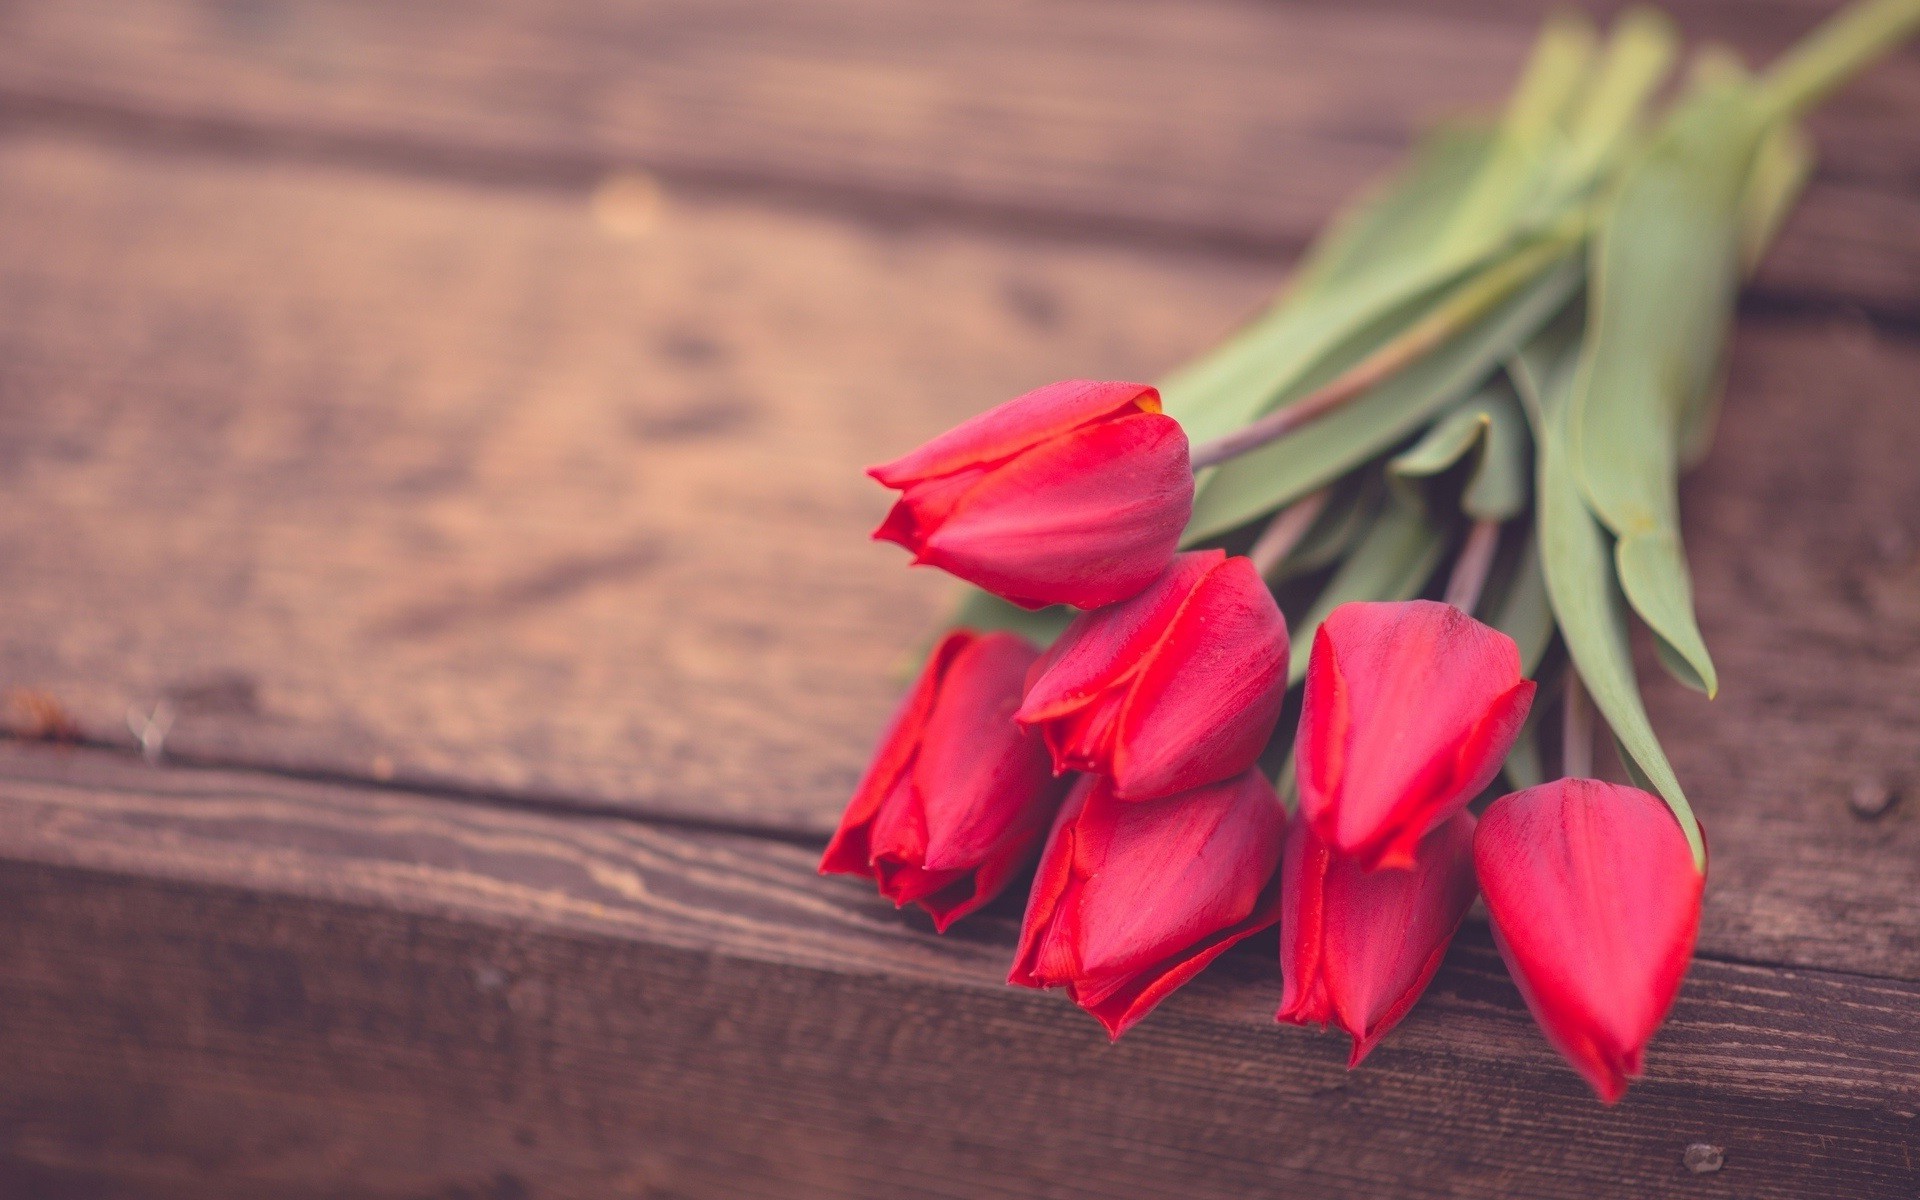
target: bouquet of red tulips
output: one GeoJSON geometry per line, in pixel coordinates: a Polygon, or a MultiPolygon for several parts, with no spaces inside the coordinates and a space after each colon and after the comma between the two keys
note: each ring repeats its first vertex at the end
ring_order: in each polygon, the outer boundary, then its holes
{"type": "Polygon", "coordinates": [[[1654,12],[1628,13],[1604,39],[1574,16],[1551,22],[1498,122],[1437,131],[1402,175],[1333,224],[1273,310],[1160,385],[1070,380],[1022,395],[869,472],[900,497],[875,535],[976,586],[897,713],[824,856],[821,870],[869,876],[896,904],[918,903],[941,930],[989,901],[1038,857],[1010,982],[1063,990],[1115,1037],[1236,942],[1277,925],[1283,981],[1279,1020],[1344,1030],[1356,1065],[1415,1004],[1476,897],[1483,895],[1499,950],[1545,1034],[1606,1102],[1619,1100],[1679,988],[1693,949],[1707,864],[1705,840],[1641,704],[1628,641],[1630,616],[1645,624],[1665,669],[1711,696],[1716,673],[1695,621],[1675,502],[1678,471],[1705,451],[1714,425],[1722,348],[1735,291],[1794,201],[1811,162],[1797,115],[1920,23],[1920,0],[1872,0],[1840,15],[1761,75],[1715,47],[1698,52],[1664,111],[1650,111],[1677,53],[1672,27],[1654,12]],[[1635,787],[1589,779],[1596,708],[1635,787]],[[1548,779],[1541,710],[1558,707],[1560,778],[1548,779]]]}

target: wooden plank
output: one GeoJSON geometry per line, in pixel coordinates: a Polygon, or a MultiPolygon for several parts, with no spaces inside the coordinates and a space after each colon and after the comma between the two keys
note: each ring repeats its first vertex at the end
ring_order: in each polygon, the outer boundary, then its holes
{"type": "MultiPolygon", "coordinates": [[[[1550,0],[1461,0],[1439,8],[1397,0],[1342,6],[1209,0],[979,0],[963,6],[883,0],[778,5],[759,0],[384,3],[292,0],[240,5],[192,0],[62,0],[0,9],[0,116],[109,129],[145,142],[164,138],[527,178],[577,180],[635,161],[683,182],[804,198],[887,218],[944,213],[997,225],[1205,246],[1290,257],[1340,202],[1391,164],[1415,132],[1442,115],[1496,104],[1550,0]]],[[[1910,53],[1876,71],[1817,120],[1823,175],[1758,284],[1771,294],[1845,301],[1908,318],[1920,315],[1920,121],[1920,54],[1910,53]]],[[[1761,5],[1710,1],[1673,6],[1692,33],[1726,39],[1763,61],[1838,5],[1825,0],[1761,5]]]]}
{"type": "Polygon", "coordinates": [[[26,141],[0,141],[0,452],[6,456],[0,559],[12,608],[0,641],[3,685],[45,690],[93,737],[129,745],[128,710],[167,701],[176,717],[165,745],[179,755],[611,804],[705,820],[818,832],[830,828],[894,699],[892,674],[946,602],[949,583],[866,541],[887,500],[859,471],[996,399],[1063,375],[1151,373],[1230,324],[1275,283],[1271,272],[1188,259],[923,232],[881,237],[840,222],[670,201],[647,236],[623,241],[595,225],[584,196],[541,191],[492,193],[300,166],[240,167],[26,141]]]}
{"type": "MultiPolygon", "coordinates": [[[[913,231],[880,238],[841,223],[728,206],[670,203],[650,238],[622,243],[594,227],[579,196],[545,192],[484,194],[305,166],[198,163],[18,140],[0,143],[0,445],[6,452],[0,545],[11,610],[0,635],[0,680],[54,699],[91,738],[131,745],[127,716],[170,706],[167,752],[189,758],[521,796],[818,837],[830,828],[895,695],[892,671],[938,611],[945,585],[863,539],[885,500],[857,471],[985,402],[1057,373],[1148,374],[1213,333],[1270,282],[1211,261],[913,231]]],[[[1920,813],[1911,799],[1868,821],[1849,802],[1862,787],[1912,793],[1920,704],[1910,684],[1920,660],[1920,482],[1906,462],[1920,419],[1904,391],[1920,349],[1856,321],[1749,321],[1737,348],[1722,446],[1685,495],[1702,612],[1727,688],[1714,704],[1654,679],[1653,712],[1710,830],[1723,952],[1732,957],[1920,977],[1920,813]]]]}
{"type": "Polygon", "coordinates": [[[879,1196],[1242,1197],[1250,1195],[1904,1197],[1920,1183],[1920,989],[1913,984],[1701,960],[1652,1056],[1652,1073],[1617,1110],[1601,1109],[1537,1037],[1481,930],[1468,931],[1419,1008],[1361,1072],[1346,1074],[1339,1039],[1274,1027],[1272,945],[1233,955],[1114,1047],[1064,1002],[999,984],[1011,942],[1004,914],[943,940],[846,882],[813,875],[810,850],[750,839],[225,773],[146,770],[90,754],[9,751],[0,774],[0,1006],[9,1080],[0,1093],[0,1185],[43,1196],[590,1196],[879,1196]],[[1681,1156],[1697,1140],[1725,1148],[1721,1172],[1691,1176],[1681,1156]]]}

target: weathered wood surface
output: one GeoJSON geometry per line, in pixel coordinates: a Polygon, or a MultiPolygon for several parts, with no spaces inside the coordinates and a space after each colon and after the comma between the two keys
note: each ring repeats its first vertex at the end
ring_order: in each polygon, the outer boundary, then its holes
{"type": "Polygon", "coordinates": [[[1423,1004],[1360,1073],[1347,1074],[1340,1040],[1272,1024],[1278,988],[1270,941],[1233,956],[1115,1046],[1065,1002],[1003,985],[1012,932],[1004,914],[943,940],[858,888],[812,874],[812,851],[761,840],[220,772],[153,770],[92,751],[0,754],[0,1000],[8,1082],[0,1092],[0,1187],[35,1196],[542,1196],[1238,1197],[1277,1195],[1612,1197],[1909,1197],[1920,1184],[1920,985],[1701,959],[1653,1055],[1653,1075],[1615,1111],[1597,1107],[1539,1039],[1480,928],[1465,934],[1423,1004]],[[1725,1148],[1721,1172],[1691,1176],[1681,1158],[1693,1141],[1725,1148]]]}
{"type": "MultiPolygon", "coordinates": [[[[811,865],[945,587],[864,538],[886,501],[857,471],[1019,387],[1074,373],[1152,376],[1228,328],[1280,282],[1282,259],[1435,112],[1498,97],[1543,8],[1529,0],[983,4],[408,4],[0,3],[0,689],[16,732],[45,732],[67,713],[87,739],[123,745],[158,706],[168,757],[278,773],[150,769],[110,752],[0,749],[0,1047],[0,1191],[38,1196],[1106,1195],[1913,1196],[1920,1145],[1920,478],[1912,381],[1920,375],[1920,56],[1886,65],[1820,120],[1825,172],[1771,263],[1736,345],[1721,443],[1684,495],[1703,623],[1727,687],[1713,704],[1654,678],[1650,703],[1708,827],[1714,860],[1698,964],[1644,1084],[1613,1113],[1594,1106],[1534,1034],[1482,933],[1470,932],[1415,1017],[1351,1077],[1335,1040],[1274,1029],[1271,946],[1233,956],[1113,1050],[1065,1003],[1002,988],[1013,901],[945,940],[811,865]],[[1727,1146],[1726,1170],[1694,1177],[1679,1165],[1689,1141],[1727,1146]],[[607,169],[638,162],[666,181],[595,186],[607,169]]],[[[1770,53],[1832,6],[1819,0],[1680,5],[1687,27],[1770,53]]]]}
{"type": "Polygon", "coordinates": [[[881,237],[844,222],[721,205],[671,203],[644,238],[620,241],[596,226],[583,196],[475,190],[325,168],[229,163],[7,139],[0,154],[0,374],[6,425],[0,432],[0,562],[14,602],[0,633],[0,675],[56,697],[92,736],[129,743],[126,711],[169,699],[177,715],[166,745],[180,754],[346,775],[536,793],[695,818],[817,833],[829,828],[894,697],[893,669],[945,604],[950,584],[866,540],[887,502],[860,470],[996,398],[1065,374],[1151,372],[1231,322],[1274,284],[1270,274],[1210,262],[927,232],[881,237]]]}
{"type": "MultiPolygon", "coordinates": [[[[437,167],[478,176],[575,181],[635,161],[682,181],[823,203],[899,220],[941,213],[1004,227],[1214,246],[1244,254],[1292,254],[1356,188],[1391,164],[1414,133],[1440,116],[1498,103],[1541,19],[1558,0],[1473,0],[1323,5],[1227,0],[974,0],[964,5],[882,0],[775,5],[749,0],[386,3],[382,0],[60,0],[0,7],[0,94],[14,119],[53,119],[133,136],[437,167]]],[[[1920,317],[1920,127],[1920,53],[1879,69],[1817,118],[1823,174],[1757,286],[1778,296],[1835,298],[1920,317]]],[[[1763,63],[1839,5],[1833,2],[1715,3],[1677,6],[1690,35],[1726,39],[1763,63]]]]}

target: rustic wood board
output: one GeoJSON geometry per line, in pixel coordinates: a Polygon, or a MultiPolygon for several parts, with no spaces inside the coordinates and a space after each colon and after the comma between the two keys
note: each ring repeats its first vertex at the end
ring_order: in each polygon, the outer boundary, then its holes
{"type": "Polygon", "coordinates": [[[39,1196],[327,1196],[460,1196],[1237,1197],[1285,1194],[1577,1197],[1909,1197],[1920,1183],[1920,985],[1701,959],[1652,1055],[1653,1076],[1615,1110],[1601,1109],[1540,1041],[1480,928],[1465,933],[1423,1004],[1358,1074],[1344,1072],[1340,1040],[1272,1025],[1278,987],[1270,943],[1236,954],[1114,1046],[1065,1002],[1001,984],[1012,936],[1004,914],[942,939],[847,882],[814,876],[811,851],[761,840],[231,773],[149,769],[94,752],[0,754],[0,1004],[9,1082],[0,1093],[0,1186],[39,1196]],[[1681,1155],[1696,1140],[1725,1148],[1724,1169],[1691,1176],[1681,1155]]]}
{"type": "Polygon", "coordinates": [[[887,501],[860,472],[982,404],[1064,373],[1146,373],[1229,324],[1273,284],[1271,274],[1180,258],[926,233],[879,237],[850,224],[750,208],[671,203],[650,237],[622,242],[595,226],[583,196],[486,192],[322,168],[246,165],[76,148],[32,139],[0,145],[0,376],[6,395],[3,570],[18,601],[0,644],[0,675],[56,697],[94,737],[129,742],[126,709],[170,698],[179,716],[166,744],[177,753],[320,772],[540,793],[692,818],[818,832],[829,828],[893,699],[893,672],[946,602],[951,584],[866,539],[887,501]]]}
{"type": "MultiPolygon", "coordinates": [[[[1442,116],[1491,107],[1505,94],[1539,22],[1558,0],[1317,5],[1229,0],[974,0],[966,5],[870,0],[768,6],[763,0],[571,0],[533,5],[504,0],[395,5],[379,0],[61,0],[0,8],[0,94],[14,119],[48,119],[128,136],[429,167],[484,177],[576,181],[633,162],[687,183],[747,190],[899,220],[943,214],[998,226],[1290,256],[1354,190],[1391,165],[1415,132],[1442,116]]],[[[1920,54],[1910,53],[1876,71],[1817,118],[1823,174],[1757,285],[1770,295],[1834,298],[1920,318],[1920,125],[1920,54]]],[[[1678,4],[1689,34],[1728,40],[1762,63],[1838,6],[1837,2],[1678,4]]]]}

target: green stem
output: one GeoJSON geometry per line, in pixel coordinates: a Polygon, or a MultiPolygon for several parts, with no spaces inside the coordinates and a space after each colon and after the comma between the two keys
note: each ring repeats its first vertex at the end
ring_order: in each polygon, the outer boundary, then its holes
{"type": "Polygon", "coordinates": [[[1868,0],[1850,7],[1826,22],[1771,67],[1761,81],[1762,105],[1770,120],[1788,119],[1803,113],[1920,27],[1920,0],[1868,0]]]}
{"type": "Polygon", "coordinates": [[[1339,408],[1451,340],[1520,288],[1566,258],[1585,231],[1576,219],[1550,236],[1516,252],[1467,281],[1399,335],[1315,391],[1230,433],[1193,446],[1190,463],[1196,472],[1260,448],[1339,408]]]}

